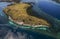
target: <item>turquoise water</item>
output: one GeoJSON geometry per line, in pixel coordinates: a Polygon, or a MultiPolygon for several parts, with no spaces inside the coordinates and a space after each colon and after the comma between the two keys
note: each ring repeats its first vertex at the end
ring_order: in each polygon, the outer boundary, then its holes
{"type": "Polygon", "coordinates": [[[0,2],[0,37],[1,35],[0,39],[56,39],[54,38],[40,33],[34,32],[32,30],[28,30],[22,29],[18,27],[19,28],[15,27],[15,25],[7,24],[9,20],[8,19],[6,15],[4,14],[3,9],[4,8],[9,4],[11,3],[4,2],[0,2]]]}

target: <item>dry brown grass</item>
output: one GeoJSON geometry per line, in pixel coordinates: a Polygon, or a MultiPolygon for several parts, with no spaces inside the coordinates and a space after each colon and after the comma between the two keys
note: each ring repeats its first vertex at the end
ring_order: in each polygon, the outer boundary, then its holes
{"type": "MultiPolygon", "coordinates": [[[[14,21],[18,21],[18,22],[22,21],[26,24],[27,24],[34,25],[32,24],[37,25],[49,25],[47,26],[51,25],[45,20],[41,18],[38,18],[34,16],[28,15],[27,8],[31,7],[31,5],[23,3],[19,3],[21,4],[17,4],[9,6],[8,7],[4,9],[4,12],[11,17],[14,21]]],[[[30,13],[34,14],[32,12],[30,13]]],[[[33,10],[29,10],[31,11],[33,10]]]]}

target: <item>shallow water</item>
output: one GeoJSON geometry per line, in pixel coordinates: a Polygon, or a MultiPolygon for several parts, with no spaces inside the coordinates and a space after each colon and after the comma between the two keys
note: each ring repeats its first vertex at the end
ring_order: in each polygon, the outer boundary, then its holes
{"type": "Polygon", "coordinates": [[[0,25],[0,39],[55,39],[55,38],[41,34],[39,34],[36,32],[26,30],[19,28],[15,28],[8,25],[0,25]]]}
{"type": "Polygon", "coordinates": [[[35,32],[22,29],[21,28],[13,27],[13,25],[9,24],[8,26],[7,22],[8,24],[8,19],[6,15],[4,14],[3,9],[4,8],[9,4],[11,3],[4,2],[0,2],[0,39],[56,39],[54,38],[46,35],[40,34],[35,32]],[[4,24],[3,25],[3,23],[4,23],[4,24]],[[7,24],[7,25],[6,26],[6,24],[7,24]]]}

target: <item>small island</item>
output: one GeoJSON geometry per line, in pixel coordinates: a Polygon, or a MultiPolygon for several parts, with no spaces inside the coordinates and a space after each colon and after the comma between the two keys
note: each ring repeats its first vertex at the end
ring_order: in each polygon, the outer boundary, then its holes
{"type": "Polygon", "coordinates": [[[32,9],[33,6],[29,3],[15,3],[15,4],[7,6],[3,11],[5,12],[5,13],[9,18],[9,20],[11,20],[20,25],[29,25],[27,26],[31,25],[29,26],[34,25],[32,26],[39,25],[45,25],[49,27],[50,27],[50,23],[46,20],[42,18],[39,18],[34,15],[34,13],[37,13],[33,10],[32,9]]]}

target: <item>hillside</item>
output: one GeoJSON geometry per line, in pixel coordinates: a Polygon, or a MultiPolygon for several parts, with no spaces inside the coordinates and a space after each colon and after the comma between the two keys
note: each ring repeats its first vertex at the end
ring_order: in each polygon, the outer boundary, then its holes
{"type": "Polygon", "coordinates": [[[32,6],[30,4],[26,3],[18,3],[20,4],[15,4],[7,7],[7,8],[4,9],[5,15],[6,13],[9,17],[10,16],[11,19],[10,20],[12,19],[15,23],[20,24],[23,22],[23,24],[36,25],[45,25],[50,26],[50,24],[47,20],[40,18],[39,18],[35,16],[36,14],[34,16],[34,13],[37,13],[32,10],[32,6]]]}

